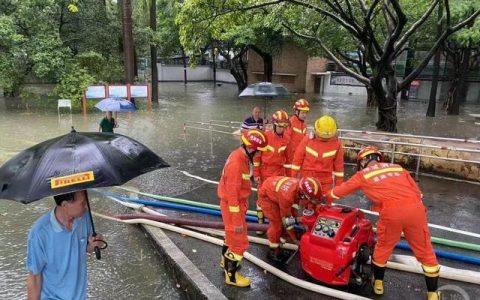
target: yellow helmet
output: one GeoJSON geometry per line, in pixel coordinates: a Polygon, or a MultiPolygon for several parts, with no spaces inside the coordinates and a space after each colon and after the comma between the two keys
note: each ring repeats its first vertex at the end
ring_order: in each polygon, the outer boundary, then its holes
{"type": "Polygon", "coordinates": [[[327,115],[325,115],[315,121],[314,128],[316,136],[327,139],[335,137],[337,134],[337,127],[336,122],[331,116],[327,115]]]}

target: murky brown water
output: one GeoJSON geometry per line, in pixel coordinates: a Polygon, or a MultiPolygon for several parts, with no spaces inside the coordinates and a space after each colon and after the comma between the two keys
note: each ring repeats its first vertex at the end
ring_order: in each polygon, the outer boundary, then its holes
{"type": "MultiPolygon", "coordinates": [[[[214,135],[215,147],[211,153],[208,133],[188,129],[186,141],[183,135],[183,121],[188,120],[196,121],[223,120],[242,121],[249,113],[255,102],[263,106],[262,100],[238,99],[236,85],[223,85],[214,89],[210,83],[193,83],[186,86],[180,83],[160,84],[160,101],[151,112],[143,111],[119,115],[118,119],[120,126],[116,132],[130,136],[144,143],[171,164],[172,168],[156,171],[134,180],[133,184],[145,191],[168,195],[180,195],[200,187],[205,183],[183,176],[178,170],[185,170],[211,178],[217,177],[227,155],[237,144],[234,139],[221,135],[214,135]]],[[[180,292],[161,258],[137,228],[97,219],[97,230],[106,236],[110,246],[104,253],[101,261],[89,259],[89,297],[93,299],[173,299],[182,297],[180,292]]],[[[0,165],[19,151],[42,141],[69,132],[72,122],[77,131],[97,131],[101,113],[91,113],[86,116],[63,114],[58,118],[57,111],[29,111],[13,108],[10,102],[0,98],[0,165]]],[[[25,299],[25,264],[26,238],[28,230],[35,220],[53,206],[53,200],[45,199],[35,203],[24,205],[5,200],[0,201],[0,220],[2,227],[0,234],[0,294],[2,299],[25,299]]],[[[417,102],[400,103],[398,128],[400,132],[429,135],[457,137],[479,137],[479,128],[467,114],[480,112],[480,106],[472,106],[464,108],[461,116],[446,116],[440,113],[438,118],[425,118],[426,104],[417,102]]],[[[333,97],[323,101],[312,100],[312,109],[308,120],[311,125],[315,118],[326,113],[333,115],[341,128],[374,130],[375,112],[365,108],[365,102],[351,98],[341,99],[333,97]]],[[[95,193],[91,193],[94,210],[112,214],[124,210],[95,193]]],[[[298,96],[292,96],[292,100],[269,101],[268,112],[282,108],[290,112],[293,101],[298,96]]]]}

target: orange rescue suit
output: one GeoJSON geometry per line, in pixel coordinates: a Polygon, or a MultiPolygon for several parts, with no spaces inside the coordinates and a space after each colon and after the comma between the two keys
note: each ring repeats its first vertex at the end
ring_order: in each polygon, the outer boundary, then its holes
{"type": "Polygon", "coordinates": [[[357,173],[344,183],[327,192],[327,196],[336,199],[347,195],[360,188],[365,194],[379,209],[379,218],[377,226],[377,242],[373,255],[374,262],[378,265],[385,265],[403,232],[417,260],[424,265],[434,266],[438,264],[434,251],[431,244],[428,226],[426,209],[422,202],[422,195],[414,180],[407,171],[397,164],[381,163],[375,163],[357,173]]]}
{"type": "MultiPolygon", "coordinates": [[[[269,226],[267,232],[267,236],[270,243],[270,246],[274,248],[279,246],[280,240],[283,230],[283,225],[282,221],[284,218],[292,216],[292,209],[294,210],[298,208],[298,188],[299,179],[283,176],[274,176],[266,179],[261,186],[258,192],[258,204],[263,210],[266,216],[269,220],[269,226]]],[[[294,234],[292,225],[291,228],[287,228],[289,235],[294,234]]]]}
{"type": "Polygon", "coordinates": [[[298,146],[295,153],[291,168],[292,168],[292,177],[298,177],[300,172],[302,177],[314,177],[321,183],[323,192],[332,188],[333,183],[337,186],[343,182],[344,170],[344,166],[343,151],[341,143],[338,138],[333,138],[327,141],[323,141],[318,138],[306,136],[298,146]],[[331,177],[334,176],[334,181],[331,177]]]}
{"type": "Polygon", "coordinates": [[[287,129],[285,133],[290,137],[290,141],[287,150],[286,154],[287,158],[287,175],[291,175],[291,164],[293,160],[295,152],[298,146],[306,135],[307,131],[307,123],[303,120],[299,119],[297,115],[290,116],[290,125],[287,129]]]}
{"type": "Polygon", "coordinates": [[[274,133],[273,130],[269,130],[265,132],[267,138],[268,144],[265,148],[265,151],[260,152],[255,156],[254,161],[255,168],[254,169],[254,177],[260,177],[260,182],[271,176],[282,176],[286,175],[285,173],[286,155],[287,146],[289,143],[290,138],[286,134],[280,135],[274,133]]]}
{"type": "Polygon", "coordinates": [[[230,154],[225,164],[219,183],[217,191],[220,202],[222,218],[225,226],[225,243],[229,248],[230,251],[243,256],[244,251],[248,248],[247,227],[245,219],[246,212],[248,208],[248,198],[251,192],[250,170],[252,166],[250,165],[248,157],[243,148],[238,148],[230,154]],[[234,227],[244,227],[241,233],[234,232],[234,227]]]}

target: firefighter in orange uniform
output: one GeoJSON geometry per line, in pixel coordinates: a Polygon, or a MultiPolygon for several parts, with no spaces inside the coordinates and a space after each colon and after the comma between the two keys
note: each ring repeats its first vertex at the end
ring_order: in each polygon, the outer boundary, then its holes
{"type": "Polygon", "coordinates": [[[274,176],[269,178],[264,181],[258,192],[259,198],[258,203],[265,213],[266,217],[270,220],[267,233],[270,248],[267,257],[277,263],[284,263],[287,257],[282,251],[280,247],[280,241],[284,228],[294,243],[299,244],[292,223],[287,221],[293,217],[299,216],[299,200],[319,200],[322,195],[320,185],[316,179],[309,177],[300,179],[283,176],[274,176]]]}
{"type": "Polygon", "coordinates": [[[380,207],[379,219],[377,225],[377,241],[373,255],[373,289],[375,294],[380,295],[384,294],[383,281],[387,261],[403,232],[416,258],[422,265],[427,287],[427,300],[440,299],[437,291],[439,272],[439,266],[431,243],[427,220],[427,213],[422,201],[422,194],[409,172],[397,164],[383,163],[383,156],[376,147],[370,146],[362,149],[357,156],[358,172],[349,180],[327,192],[327,198],[338,199],[355,191],[361,189],[365,194],[376,206],[380,207]]]}
{"type": "Polygon", "coordinates": [[[333,187],[342,183],[344,175],[344,168],[343,151],[341,143],[337,136],[337,126],[335,121],[331,116],[325,115],[315,121],[314,128],[314,135],[304,137],[302,141],[296,149],[292,165],[292,177],[315,177],[320,183],[323,191],[329,190],[333,187]]]}
{"type": "MultiPolygon", "coordinates": [[[[271,121],[273,125],[273,130],[268,130],[265,132],[268,142],[264,152],[260,152],[254,159],[254,176],[256,184],[260,187],[263,181],[272,176],[286,176],[286,171],[285,167],[286,163],[286,150],[289,143],[289,137],[284,132],[289,125],[289,121],[288,114],[284,111],[279,110],[272,115],[271,121]]],[[[264,217],[261,209],[257,204],[257,211],[258,223],[264,223],[264,217]]],[[[257,232],[257,234],[261,234],[263,232],[257,232]]]]}
{"type": "Polygon", "coordinates": [[[252,281],[248,278],[243,276],[237,272],[243,257],[243,253],[248,248],[247,227],[245,219],[246,213],[248,206],[248,198],[251,192],[251,179],[253,175],[253,158],[258,150],[263,151],[267,143],[267,139],[263,131],[254,129],[243,132],[241,137],[242,145],[231,153],[226,161],[218,187],[217,193],[220,200],[222,218],[225,226],[225,240],[222,250],[222,255],[220,264],[224,269],[226,284],[242,287],[248,287],[252,281]]]}
{"type": "Polygon", "coordinates": [[[309,102],[304,99],[300,99],[295,102],[293,107],[294,111],[294,115],[290,117],[290,127],[287,128],[286,133],[290,138],[290,142],[287,149],[287,166],[286,175],[291,177],[291,166],[295,151],[297,147],[306,135],[307,131],[307,124],[305,120],[309,111],[309,102]]]}

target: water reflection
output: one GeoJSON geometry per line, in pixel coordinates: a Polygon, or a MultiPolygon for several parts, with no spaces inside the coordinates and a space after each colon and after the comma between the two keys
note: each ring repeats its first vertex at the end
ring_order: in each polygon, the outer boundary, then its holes
{"type": "MultiPolygon", "coordinates": [[[[188,120],[198,121],[221,120],[241,121],[250,114],[253,105],[263,106],[263,100],[241,99],[237,97],[238,92],[236,86],[225,84],[214,89],[212,83],[192,83],[185,86],[180,83],[159,84],[159,104],[154,104],[152,113],[142,110],[132,113],[119,114],[117,132],[134,138],[148,146],[172,166],[168,169],[159,170],[135,179],[132,183],[145,191],[166,195],[180,195],[196,189],[201,190],[204,183],[186,177],[176,170],[184,170],[216,180],[229,152],[239,144],[235,139],[222,135],[215,135],[213,152],[211,152],[209,133],[192,130],[187,131],[187,140],[183,134],[183,121],[188,120]]],[[[93,299],[162,298],[175,299],[181,296],[164,262],[138,228],[97,219],[97,230],[107,237],[110,246],[104,253],[101,261],[89,259],[89,279],[88,296],[93,299]]],[[[90,113],[86,116],[63,114],[59,117],[56,110],[28,111],[16,108],[11,102],[0,99],[0,164],[22,150],[44,140],[67,133],[73,123],[77,131],[98,131],[98,124],[103,115],[99,112],[90,113]]],[[[2,299],[25,299],[25,257],[27,232],[34,220],[53,206],[53,200],[47,199],[26,205],[0,200],[0,218],[2,225],[0,237],[0,290],[2,299]]],[[[291,99],[268,101],[268,115],[279,109],[284,109],[290,114],[294,100],[305,96],[313,105],[307,121],[311,125],[321,114],[330,114],[336,118],[340,128],[373,130],[377,111],[365,108],[365,101],[352,97],[346,98],[328,97],[323,101],[311,95],[292,95],[291,99]]],[[[398,132],[455,137],[478,137],[478,127],[466,116],[447,116],[439,113],[437,118],[424,118],[427,104],[419,102],[399,103],[398,118],[398,132]]],[[[103,212],[113,213],[126,211],[92,192],[93,209],[103,212]]],[[[477,106],[464,107],[464,113],[475,112],[477,106]]],[[[457,214],[457,218],[465,217],[457,214]]]]}

